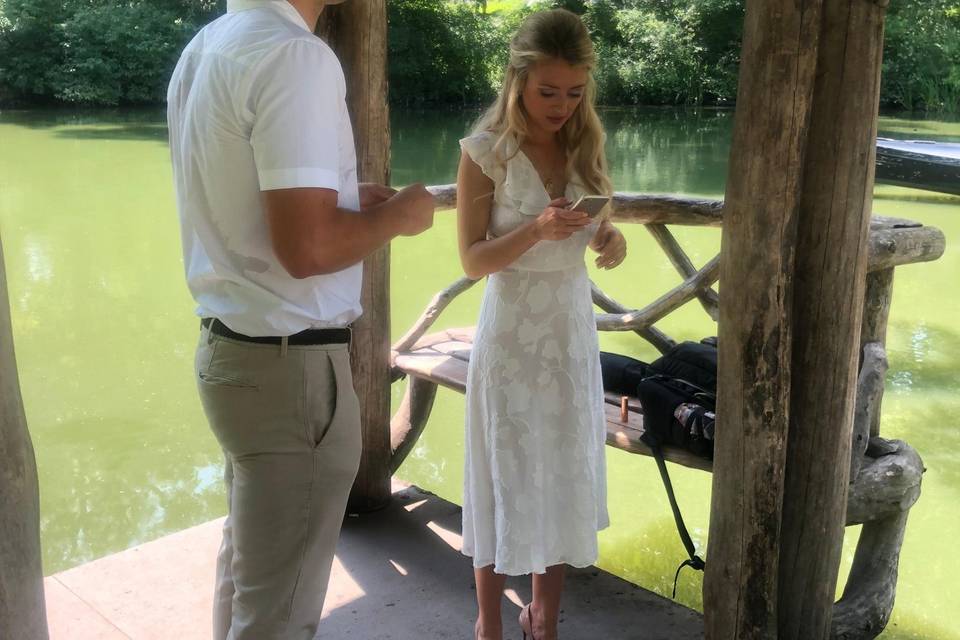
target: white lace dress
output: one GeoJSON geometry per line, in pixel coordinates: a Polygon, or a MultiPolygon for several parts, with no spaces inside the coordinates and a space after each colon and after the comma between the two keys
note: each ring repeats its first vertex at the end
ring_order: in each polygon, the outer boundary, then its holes
{"type": "MultiPolygon", "coordinates": [[[[493,564],[497,573],[512,575],[543,572],[551,565],[589,566],[597,561],[597,532],[609,524],[606,505],[605,424],[598,342],[584,253],[598,226],[595,222],[565,241],[541,241],[509,267],[488,277],[468,371],[466,398],[466,450],[462,553],[472,557],[475,568],[493,564]]],[[[488,235],[496,238],[539,215],[550,200],[533,165],[521,151],[500,166],[493,157],[493,134],[480,134],[460,140],[461,146],[496,185],[488,235]]],[[[564,195],[574,201],[584,190],[572,179],[564,195]]]]}

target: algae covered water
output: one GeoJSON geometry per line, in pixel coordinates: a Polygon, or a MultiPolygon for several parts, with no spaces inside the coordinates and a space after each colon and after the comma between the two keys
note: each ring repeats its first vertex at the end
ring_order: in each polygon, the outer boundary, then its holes
{"type": "MultiPolygon", "coordinates": [[[[85,112],[0,112],[0,219],[21,383],[40,473],[45,574],[50,574],[224,514],[220,453],[204,421],[192,379],[192,360],[198,327],[183,276],[163,114],[159,111],[85,112]]],[[[939,226],[947,237],[947,252],[940,261],[898,268],[889,327],[889,366],[881,435],[908,440],[920,453],[927,467],[921,499],[911,512],[902,556],[897,606],[884,638],[960,639],[948,620],[960,564],[949,543],[960,530],[960,325],[960,302],[951,296],[960,275],[960,199],[880,185],[875,192],[874,212],[939,226]]],[[[617,190],[722,197],[733,114],[728,111],[657,109],[603,110],[612,176],[617,190]]],[[[608,449],[611,528],[601,535],[601,567],[669,597],[676,566],[684,556],[653,460],[608,449]]],[[[453,213],[438,213],[435,227],[421,237],[396,240],[392,252],[392,334],[397,338],[411,325],[435,293],[460,277],[453,213]]],[[[393,116],[393,183],[453,183],[461,138],[477,113],[401,112],[393,116]]],[[[398,474],[456,503],[461,499],[463,396],[441,390],[424,436],[398,474]]],[[[628,306],[644,306],[680,280],[650,235],[640,227],[624,226],[630,246],[627,262],[614,272],[591,272],[602,289],[628,306]]],[[[705,548],[711,477],[705,473],[673,466],[670,470],[692,537],[705,548]]],[[[881,133],[890,137],[960,141],[960,123],[898,116],[881,119],[881,133]]],[[[715,327],[695,302],[669,317],[659,326],[677,339],[715,334],[715,327]]],[[[695,264],[702,265],[720,249],[718,229],[673,228],[695,264]]],[[[475,322],[482,284],[460,297],[443,315],[437,327],[467,326],[475,322]]],[[[654,351],[633,334],[603,334],[602,348],[650,359],[654,351]]],[[[677,599],[700,608],[701,574],[683,572],[677,599]]],[[[859,532],[848,528],[841,584],[859,532]]],[[[402,397],[403,382],[393,386],[394,404],[402,397]]]]}

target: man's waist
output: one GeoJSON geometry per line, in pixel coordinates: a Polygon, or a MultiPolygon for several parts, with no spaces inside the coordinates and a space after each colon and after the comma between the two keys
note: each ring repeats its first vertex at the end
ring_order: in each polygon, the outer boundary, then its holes
{"type": "Polygon", "coordinates": [[[239,341],[260,344],[271,344],[280,345],[285,341],[288,346],[307,346],[331,344],[350,344],[352,336],[352,331],[350,327],[311,328],[286,336],[249,336],[232,330],[217,318],[206,317],[201,320],[201,326],[209,329],[211,333],[222,337],[239,341]]]}

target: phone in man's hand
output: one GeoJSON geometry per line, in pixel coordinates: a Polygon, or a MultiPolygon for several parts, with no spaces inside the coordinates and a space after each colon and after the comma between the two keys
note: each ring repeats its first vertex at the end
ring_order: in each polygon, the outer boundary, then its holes
{"type": "Polygon", "coordinates": [[[583,195],[569,210],[586,213],[589,217],[593,218],[602,211],[605,206],[610,202],[610,197],[606,196],[588,195],[583,195]]]}

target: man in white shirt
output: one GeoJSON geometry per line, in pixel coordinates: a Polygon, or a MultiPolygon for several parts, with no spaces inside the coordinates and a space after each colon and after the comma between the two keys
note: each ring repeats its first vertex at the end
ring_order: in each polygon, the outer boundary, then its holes
{"type": "Polygon", "coordinates": [[[313,32],[324,4],[323,0],[228,0],[228,13],[203,29],[186,47],[173,74],[168,93],[168,124],[187,281],[202,319],[196,362],[197,383],[207,418],[225,453],[229,511],[219,556],[214,608],[214,640],[310,640],[317,629],[348,493],[357,472],[361,445],[358,400],[353,390],[348,351],[351,322],[359,316],[362,259],[398,235],[415,235],[432,226],[433,201],[421,184],[397,192],[381,185],[358,185],[353,137],[345,101],[345,82],[337,57],[313,32]]]}

